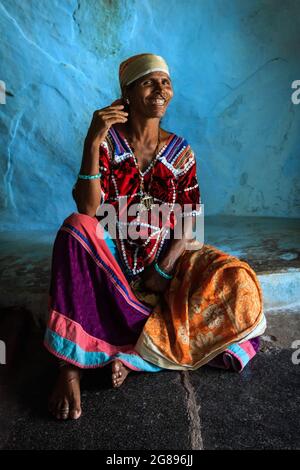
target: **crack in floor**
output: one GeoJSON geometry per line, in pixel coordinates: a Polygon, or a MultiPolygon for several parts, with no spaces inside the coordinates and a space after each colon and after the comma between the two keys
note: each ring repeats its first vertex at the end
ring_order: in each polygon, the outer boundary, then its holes
{"type": "Polygon", "coordinates": [[[185,390],[187,397],[187,410],[189,422],[189,433],[191,444],[191,450],[204,450],[201,428],[201,424],[200,415],[201,408],[200,404],[197,404],[197,397],[192,383],[190,379],[189,371],[180,372],[181,382],[185,390]]]}

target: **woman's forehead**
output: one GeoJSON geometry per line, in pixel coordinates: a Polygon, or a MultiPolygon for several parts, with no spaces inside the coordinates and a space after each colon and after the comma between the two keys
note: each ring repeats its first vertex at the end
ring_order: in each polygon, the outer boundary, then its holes
{"type": "Polygon", "coordinates": [[[172,82],[170,77],[166,72],[160,71],[155,71],[144,75],[136,80],[131,84],[126,87],[125,85],[123,92],[126,88],[131,89],[133,89],[144,81],[148,79],[157,79],[155,80],[167,79],[171,82],[170,83],[172,87],[172,82]]]}
{"type": "Polygon", "coordinates": [[[144,75],[139,79],[137,80],[140,82],[148,78],[168,78],[171,82],[171,80],[170,76],[166,73],[162,71],[155,71],[144,75]]]}

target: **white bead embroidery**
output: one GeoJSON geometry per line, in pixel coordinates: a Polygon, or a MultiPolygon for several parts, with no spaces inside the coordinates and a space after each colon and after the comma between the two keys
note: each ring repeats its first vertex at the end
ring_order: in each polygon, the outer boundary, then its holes
{"type": "Polygon", "coordinates": [[[198,188],[198,184],[195,185],[191,187],[188,187],[183,190],[185,192],[192,190],[196,188],[198,188]]]}
{"type": "MultiPolygon", "coordinates": [[[[123,228],[127,227],[131,224],[143,227],[150,228],[152,232],[140,247],[146,247],[156,236],[156,240],[150,252],[144,260],[151,258],[156,249],[155,259],[158,259],[165,242],[165,240],[171,229],[164,227],[161,228],[147,223],[141,222],[138,214],[136,221],[128,222],[123,222],[117,221],[117,227],[121,235],[123,228]]],[[[164,145],[153,159],[144,172],[138,170],[143,178],[153,167],[157,160],[166,166],[176,178],[185,174],[195,163],[193,151],[182,168],[175,168],[172,163],[177,161],[180,156],[186,149],[188,145],[184,145],[172,158],[171,162],[167,161],[166,156],[161,156],[168,145],[164,145]]],[[[125,246],[124,239],[120,237],[121,252],[125,265],[129,272],[135,275],[140,273],[146,268],[143,266],[137,269],[139,246],[135,248],[133,259],[133,267],[130,268],[125,246]]],[[[131,150],[126,138],[124,140],[130,152],[126,151],[120,155],[116,155],[114,151],[111,158],[112,163],[119,163],[130,157],[134,159],[137,169],[138,167],[137,162],[134,154],[131,150]]],[[[113,173],[111,173],[111,180],[115,190],[115,196],[110,200],[118,200],[126,197],[130,200],[137,196],[142,196],[141,191],[137,191],[132,194],[123,196],[119,194],[117,182],[113,173]]],[[[176,200],[176,190],[174,182],[172,180],[172,194],[171,203],[164,201],[154,197],[154,200],[169,205],[169,213],[167,221],[170,221],[170,215],[173,211],[176,200]]],[[[113,150],[115,147],[113,138],[108,133],[108,141],[113,150]]],[[[136,242],[126,239],[127,243],[136,247],[136,242]]],[[[183,213],[182,216],[187,214],[196,215],[201,212],[193,211],[189,213],[183,213]]],[[[109,145],[103,141],[102,146],[109,151],[109,145]]],[[[192,187],[186,188],[183,191],[189,191],[196,188],[198,184],[192,187]]],[[[106,168],[101,167],[106,172],[106,168]]]]}

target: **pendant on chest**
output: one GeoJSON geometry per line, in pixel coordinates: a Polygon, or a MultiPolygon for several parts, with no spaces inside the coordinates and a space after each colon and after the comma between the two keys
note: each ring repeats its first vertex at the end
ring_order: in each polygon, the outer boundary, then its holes
{"type": "Polygon", "coordinates": [[[150,194],[146,193],[141,198],[139,206],[139,210],[142,212],[148,210],[150,210],[154,205],[154,200],[152,196],[150,194]]]}

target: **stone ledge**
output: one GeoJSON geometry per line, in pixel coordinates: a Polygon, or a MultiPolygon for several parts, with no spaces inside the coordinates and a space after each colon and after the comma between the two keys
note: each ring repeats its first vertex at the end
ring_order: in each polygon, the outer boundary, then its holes
{"type": "MultiPolygon", "coordinates": [[[[248,262],[258,274],[263,289],[265,310],[269,310],[281,308],[290,308],[299,304],[300,280],[300,220],[294,219],[261,218],[253,217],[209,216],[205,218],[205,242],[248,262]]],[[[39,322],[47,317],[47,305],[50,276],[52,247],[56,234],[56,230],[40,230],[38,231],[0,232],[0,283],[1,287],[0,302],[0,307],[17,306],[24,307],[33,313],[34,318],[39,322]]]]}

